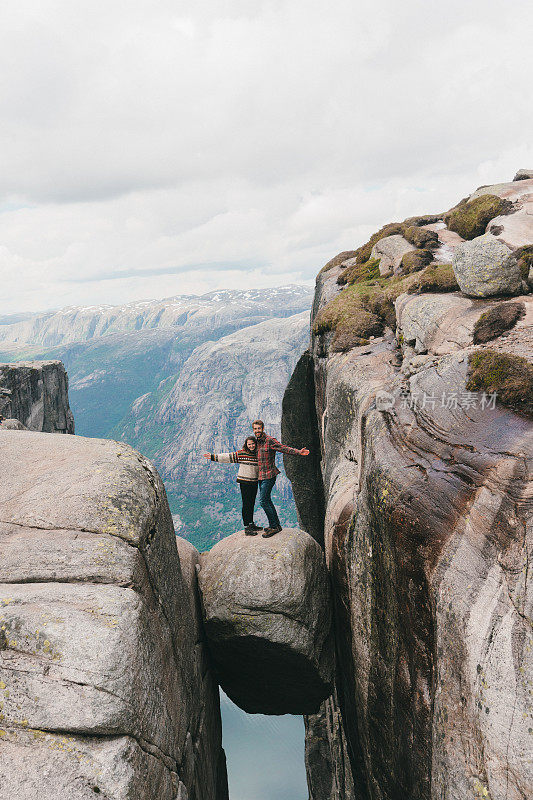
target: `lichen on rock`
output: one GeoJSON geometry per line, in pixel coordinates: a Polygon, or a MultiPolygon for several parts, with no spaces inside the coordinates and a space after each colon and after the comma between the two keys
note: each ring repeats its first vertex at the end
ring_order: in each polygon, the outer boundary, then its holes
{"type": "Polygon", "coordinates": [[[452,266],[461,291],[468,295],[475,297],[485,297],[497,295],[511,295],[520,293],[522,289],[522,279],[518,263],[511,249],[497,240],[492,234],[488,233],[458,245],[454,252],[452,266]]]}

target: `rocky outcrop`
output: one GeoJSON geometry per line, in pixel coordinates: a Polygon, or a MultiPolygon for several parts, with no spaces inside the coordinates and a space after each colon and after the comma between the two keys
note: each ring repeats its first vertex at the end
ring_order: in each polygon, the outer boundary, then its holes
{"type": "Polygon", "coordinates": [[[269,538],[245,536],[242,531],[220,541],[210,552],[203,555],[199,574],[205,629],[215,670],[221,686],[236,704],[250,713],[277,714],[298,714],[318,712],[321,703],[330,693],[333,674],[330,591],[323,553],[319,545],[307,534],[296,529],[283,529],[281,533],[269,538]]]}
{"type": "Polygon", "coordinates": [[[521,169],[519,170],[518,170],[513,179],[513,181],[517,181],[529,179],[533,178],[533,170],[521,169]]]}
{"type": "Polygon", "coordinates": [[[482,188],[473,193],[472,198],[481,197],[489,193],[498,197],[505,202],[512,203],[511,212],[493,217],[487,226],[487,232],[492,234],[502,242],[512,249],[527,245],[533,245],[533,176],[524,176],[520,180],[482,188]]]}
{"type": "Polygon", "coordinates": [[[0,429],[11,430],[28,430],[20,421],[14,418],[10,418],[4,419],[0,422],[0,429]]]}
{"type": "Polygon", "coordinates": [[[522,285],[522,281],[517,260],[513,257],[511,249],[497,240],[491,233],[484,235],[463,243],[456,247],[453,255],[452,264],[455,275],[460,288],[465,294],[475,297],[487,297],[497,295],[513,295],[520,292],[522,285]]]}
{"type": "Polygon", "coordinates": [[[370,255],[372,259],[380,259],[379,270],[381,275],[386,276],[399,271],[402,258],[405,254],[410,252],[414,249],[412,244],[406,240],[403,236],[396,234],[384,238],[375,244],[370,255]]]}
{"type": "MultiPolygon", "coordinates": [[[[531,582],[528,567],[533,539],[533,446],[530,417],[501,401],[488,390],[470,391],[471,357],[482,350],[474,342],[480,318],[501,307],[501,300],[471,299],[456,291],[437,294],[400,294],[396,300],[396,331],[386,327],[383,335],[340,354],[331,350],[332,332],[319,332],[312,336],[315,411],[321,451],[321,476],[326,504],[324,535],[326,561],[332,582],[337,660],[335,691],[318,714],[306,718],[308,776],[312,799],[354,797],[358,800],[462,800],[466,797],[524,800],[533,782],[531,755],[532,706],[530,700],[533,651],[531,582]],[[347,763],[353,778],[353,795],[339,785],[347,763]],[[347,759],[343,761],[340,731],[345,735],[347,759]],[[341,726],[332,724],[337,712],[341,726]]],[[[507,388],[506,364],[518,363],[506,354],[520,355],[525,365],[533,363],[533,298],[527,294],[515,299],[524,309],[489,344],[501,356],[498,379],[507,388]]],[[[338,268],[319,274],[313,316],[345,290],[337,284],[338,268]]],[[[299,382],[302,391],[287,394],[287,419],[298,420],[298,408],[306,409],[309,399],[303,395],[311,382],[299,382]]],[[[513,184],[526,193],[528,180],[513,184]]],[[[486,187],[486,193],[498,196],[498,187],[486,187]]]]}
{"type": "Polygon", "coordinates": [[[162,483],[151,463],[125,445],[103,440],[53,436],[25,431],[0,431],[0,648],[1,736],[0,797],[21,799],[105,797],[114,800],[228,800],[217,690],[208,669],[191,598],[190,569],[181,570],[173,527],[162,483]]]}
{"type": "Polygon", "coordinates": [[[36,431],[63,433],[74,433],[74,419],[69,407],[68,392],[68,378],[63,364],[59,361],[37,361],[8,364],[0,364],[0,415],[8,419],[18,419],[26,428],[36,431]]]}

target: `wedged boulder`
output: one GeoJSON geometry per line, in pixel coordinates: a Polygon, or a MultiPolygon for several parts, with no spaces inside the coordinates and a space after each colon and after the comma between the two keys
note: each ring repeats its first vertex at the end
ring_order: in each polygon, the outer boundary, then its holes
{"type": "Polygon", "coordinates": [[[469,296],[478,297],[487,297],[497,295],[514,295],[520,292],[522,287],[522,280],[518,263],[512,255],[511,249],[499,241],[491,234],[485,234],[457,246],[453,254],[452,265],[457,281],[462,291],[469,296]]]}
{"type": "Polygon", "coordinates": [[[322,549],[316,541],[303,531],[286,528],[272,538],[248,537],[241,531],[224,539],[202,558],[199,578],[204,614],[204,624],[213,663],[221,686],[236,704],[249,713],[278,714],[316,713],[325,698],[330,694],[333,671],[330,588],[322,549]]]}
{"type": "Polygon", "coordinates": [[[111,800],[175,800],[182,784],[189,800],[227,800],[217,690],[202,658],[189,584],[182,574],[171,517],[162,483],[152,464],[128,446],[115,442],[22,431],[0,430],[0,699],[2,703],[0,729],[0,796],[19,800],[59,798],[84,799],[98,794],[111,800]]]}
{"type": "Polygon", "coordinates": [[[379,269],[381,275],[387,276],[397,272],[399,270],[402,258],[405,254],[414,250],[413,245],[409,242],[400,234],[395,234],[384,238],[378,241],[373,248],[371,254],[371,259],[380,259],[380,264],[379,269]]]}

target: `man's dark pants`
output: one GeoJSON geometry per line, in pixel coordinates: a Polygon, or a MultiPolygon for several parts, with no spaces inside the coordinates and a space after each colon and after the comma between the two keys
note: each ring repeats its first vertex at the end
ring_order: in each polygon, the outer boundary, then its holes
{"type": "Polygon", "coordinates": [[[260,504],[267,516],[270,528],[281,527],[278,515],[271,499],[271,493],[276,481],[276,477],[265,479],[259,481],[260,504]]]}

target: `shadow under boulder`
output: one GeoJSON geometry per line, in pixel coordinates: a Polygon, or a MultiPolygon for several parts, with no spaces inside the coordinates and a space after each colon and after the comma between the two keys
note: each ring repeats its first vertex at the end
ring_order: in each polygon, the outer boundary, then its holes
{"type": "Polygon", "coordinates": [[[248,713],[277,714],[306,714],[316,712],[324,699],[330,695],[333,672],[332,620],[330,590],[323,551],[314,538],[299,530],[286,528],[272,538],[248,537],[241,531],[224,539],[202,557],[199,581],[202,597],[205,628],[214,669],[223,689],[236,704],[248,713]]]}

